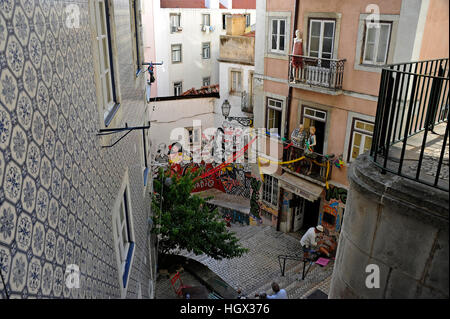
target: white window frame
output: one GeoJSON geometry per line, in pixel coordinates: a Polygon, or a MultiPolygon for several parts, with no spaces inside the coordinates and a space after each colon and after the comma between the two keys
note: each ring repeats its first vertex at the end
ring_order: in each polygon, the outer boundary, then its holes
{"type": "Polygon", "coordinates": [[[211,43],[209,42],[203,42],[202,45],[202,59],[210,59],[211,57],[211,43]],[[206,52],[207,54],[204,53],[206,52]]]}
{"type": "Polygon", "coordinates": [[[181,27],[181,13],[171,13],[170,16],[170,25],[171,33],[177,32],[179,30],[177,29],[181,27]],[[175,25],[174,23],[175,21],[175,25]]]}
{"type": "Polygon", "coordinates": [[[125,297],[128,286],[136,248],[134,235],[132,210],[130,196],[130,191],[128,174],[127,170],[114,206],[113,214],[112,218],[113,228],[114,245],[116,252],[116,258],[118,269],[119,280],[122,298],[125,297]],[[125,272],[127,261],[129,264],[127,277],[125,284],[123,279],[125,272]],[[133,247],[132,253],[129,260],[128,259],[129,249],[133,247]],[[123,238],[124,232],[127,239],[123,238]],[[123,220],[121,220],[121,215],[123,216],[123,220]]]}
{"type": "Polygon", "coordinates": [[[172,44],[171,47],[171,62],[174,64],[178,63],[182,63],[182,44],[172,44]],[[174,60],[174,53],[175,51],[179,51],[179,60],[174,60]],[[179,47],[179,50],[174,50],[175,47],[179,47]]]}
{"type": "Polygon", "coordinates": [[[325,23],[332,23],[333,25],[332,45],[331,50],[331,55],[330,59],[333,59],[334,57],[335,33],[336,35],[336,23],[334,20],[324,19],[310,19],[309,23],[308,42],[308,56],[311,56],[311,40],[312,26],[313,22],[319,22],[320,24],[320,32],[319,45],[318,58],[322,58],[323,50],[323,43],[324,37],[325,23]]]}
{"type": "Polygon", "coordinates": [[[230,92],[235,93],[240,93],[243,89],[242,74],[242,70],[241,70],[234,69],[230,70],[230,92]],[[236,73],[236,77],[235,79],[235,75],[236,73]]]}
{"type": "Polygon", "coordinates": [[[264,181],[262,187],[262,197],[263,201],[273,206],[278,206],[279,189],[279,185],[278,180],[274,177],[270,175],[264,175],[264,181]]]}
{"type": "Polygon", "coordinates": [[[177,81],[179,82],[174,82],[173,86],[174,88],[174,96],[180,96],[183,92],[182,86],[183,87],[182,81],[177,81]]]}
{"type": "Polygon", "coordinates": [[[365,25],[364,39],[362,56],[363,64],[374,65],[383,65],[387,63],[390,43],[391,35],[392,24],[388,22],[383,22],[375,23],[367,22],[365,25]],[[384,54],[384,58],[382,62],[377,62],[379,46],[380,35],[381,25],[389,26],[386,46],[384,54]],[[370,28],[375,28],[377,32],[376,31],[373,53],[373,61],[366,60],[366,53],[368,42],[368,33],[370,28]],[[377,27],[378,24],[378,29],[377,27]]]}
{"type": "Polygon", "coordinates": [[[277,134],[279,134],[281,138],[282,131],[282,127],[277,128],[273,127],[270,127],[269,123],[270,119],[270,115],[269,110],[270,109],[277,111],[280,113],[280,126],[282,126],[283,106],[283,101],[281,100],[276,99],[268,97],[267,100],[266,113],[267,111],[266,120],[266,129],[272,132],[273,129],[277,129],[277,134]]]}
{"type": "Polygon", "coordinates": [[[326,122],[327,116],[327,112],[325,111],[320,110],[308,107],[305,106],[303,109],[303,117],[323,122],[326,122]],[[307,114],[306,111],[308,110],[313,111],[315,115],[307,114]],[[317,116],[318,113],[324,114],[324,117],[317,116]]]}
{"type": "Polygon", "coordinates": [[[287,19],[285,18],[272,18],[269,20],[270,24],[269,51],[272,53],[284,54],[286,52],[287,48],[287,40],[288,26],[287,19]],[[281,21],[284,21],[285,29],[285,31],[283,35],[284,37],[284,48],[282,51],[280,48],[280,42],[281,44],[280,38],[282,35],[280,32],[279,34],[281,21]],[[272,40],[274,35],[276,35],[277,40],[276,43],[276,48],[275,50],[272,46],[272,40]],[[273,33],[273,22],[277,20],[277,34],[273,33]]]}
{"type": "Polygon", "coordinates": [[[211,26],[211,18],[209,13],[204,13],[206,14],[202,14],[202,26],[211,26]]]}
{"type": "Polygon", "coordinates": [[[361,135],[362,136],[360,144],[358,147],[359,149],[359,155],[365,152],[364,147],[366,139],[367,138],[373,138],[373,130],[372,132],[364,129],[358,128],[356,126],[357,122],[360,122],[366,124],[375,125],[375,123],[373,122],[358,118],[353,118],[352,121],[352,126],[351,130],[349,148],[350,146],[348,153],[348,162],[350,162],[354,160],[352,156],[353,152],[353,148],[355,145],[355,133],[357,133],[361,135]]]}
{"type": "Polygon", "coordinates": [[[98,69],[99,78],[102,97],[102,107],[104,114],[104,119],[106,119],[116,103],[116,93],[114,83],[113,65],[110,59],[111,43],[110,44],[111,32],[108,26],[109,26],[107,12],[107,8],[109,8],[109,0],[97,0],[93,3],[95,18],[96,44],[97,45],[99,62],[98,69]]]}
{"type": "Polygon", "coordinates": [[[207,77],[203,77],[202,80],[202,86],[210,86],[211,84],[211,77],[209,76],[207,77]]]}

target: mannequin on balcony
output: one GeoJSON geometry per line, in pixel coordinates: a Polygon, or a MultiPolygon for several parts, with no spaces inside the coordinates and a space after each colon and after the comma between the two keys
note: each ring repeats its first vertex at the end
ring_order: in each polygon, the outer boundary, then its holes
{"type": "Polygon", "coordinates": [[[298,55],[303,55],[303,48],[302,33],[300,30],[296,30],[295,34],[296,34],[294,41],[292,54],[298,56],[292,56],[291,59],[292,71],[293,81],[298,81],[300,78],[300,73],[301,69],[303,66],[303,60],[300,56],[299,58],[298,55]]]}

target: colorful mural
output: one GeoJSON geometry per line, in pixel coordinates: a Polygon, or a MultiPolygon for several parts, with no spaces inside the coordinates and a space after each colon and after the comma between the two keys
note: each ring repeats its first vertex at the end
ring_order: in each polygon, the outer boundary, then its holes
{"type": "Polygon", "coordinates": [[[333,185],[329,185],[329,187],[325,192],[324,198],[323,207],[319,215],[319,224],[323,225],[326,228],[332,233],[339,233],[341,229],[347,196],[347,189],[339,187],[333,185]]]}

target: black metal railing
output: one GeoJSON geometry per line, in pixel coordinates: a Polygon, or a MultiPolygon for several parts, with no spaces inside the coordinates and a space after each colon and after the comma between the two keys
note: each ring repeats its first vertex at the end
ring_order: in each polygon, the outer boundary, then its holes
{"type": "Polygon", "coordinates": [[[382,69],[375,125],[370,155],[374,163],[386,171],[441,189],[448,191],[448,144],[449,128],[448,124],[449,114],[449,58],[389,65],[382,69]]]}
{"type": "Polygon", "coordinates": [[[304,148],[297,147],[292,145],[286,149],[284,149],[283,154],[283,161],[291,161],[303,157],[306,157],[302,160],[298,161],[288,164],[283,165],[283,168],[297,175],[302,176],[306,176],[324,183],[331,178],[331,174],[332,166],[331,164],[327,166],[327,161],[332,159],[330,156],[317,153],[312,153],[306,154],[304,148]],[[327,168],[328,170],[328,177],[327,174],[327,168]]]}
{"type": "Polygon", "coordinates": [[[344,70],[344,66],[346,59],[331,59],[312,57],[301,55],[289,55],[290,59],[289,70],[289,82],[292,84],[306,84],[312,86],[323,87],[336,90],[338,89],[342,89],[344,70]]]}

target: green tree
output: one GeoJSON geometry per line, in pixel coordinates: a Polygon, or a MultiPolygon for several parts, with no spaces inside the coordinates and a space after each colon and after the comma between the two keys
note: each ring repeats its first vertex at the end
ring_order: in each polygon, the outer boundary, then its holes
{"type": "Polygon", "coordinates": [[[249,250],[240,246],[235,234],[227,230],[226,225],[217,208],[211,209],[206,202],[212,198],[202,198],[190,192],[194,189],[195,183],[194,179],[201,174],[201,169],[195,172],[189,171],[182,176],[176,176],[170,177],[161,170],[158,178],[154,178],[154,194],[152,202],[152,207],[157,225],[152,231],[159,235],[159,252],[166,254],[177,249],[184,249],[197,255],[205,254],[217,260],[241,256],[249,250]],[[162,207],[160,200],[162,191],[162,207]],[[161,174],[164,174],[161,181],[161,174]]]}

